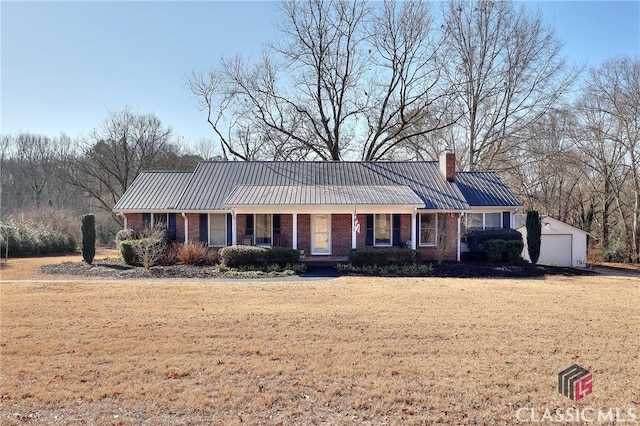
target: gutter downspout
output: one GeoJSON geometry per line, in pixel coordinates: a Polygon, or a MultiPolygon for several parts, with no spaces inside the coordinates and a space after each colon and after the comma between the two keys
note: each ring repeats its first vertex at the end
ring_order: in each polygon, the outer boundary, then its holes
{"type": "Polygon", "coordinates": [[[185,228],[184,243],[188,245],[189,223],[188,218],[185,212],[182,212],[181,214],[183,218],[185,224],[185,228]]]}

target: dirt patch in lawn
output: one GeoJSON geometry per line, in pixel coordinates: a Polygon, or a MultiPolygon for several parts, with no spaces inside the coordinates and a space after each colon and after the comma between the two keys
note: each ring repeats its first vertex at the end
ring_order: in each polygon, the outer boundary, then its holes
{"type": "Polygon", "coordinates": [[[631,278],[564,277],[518,280],[342,277],[329,281],[296,282],[168,283],[134,281],[126,283],[3,283],[0,287],[0,357],[0,424],[17,424],[181,424],[515,424],[518,408],[542,416],[545,410],[598,407],[626,410],[640,404],[639,317],[640,280],[631,278]],[[557,393],[557,373],[576,362],[594,374],[594,392],[576,403],[557,393]]]}

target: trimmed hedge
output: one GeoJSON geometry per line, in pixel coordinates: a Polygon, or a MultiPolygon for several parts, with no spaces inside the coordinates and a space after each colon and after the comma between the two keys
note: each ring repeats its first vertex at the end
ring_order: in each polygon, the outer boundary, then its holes
{"type": "Polygon", "coordinates": [[[491,239],[493,240],[488,240],[483,244],[487,255],[488,261],[492,263],[499,263],[504,262],[513,263],[517,261],[520,257],[524,244],[522,241],[512,240],[507,240],[491,239]]]}
{"type": "Polygon", "coordinates": [[[397,265],[402,266],[414,264],[420,262],[420,254],[418,251],[404,248],[360,248],[358,249],[353,249],[349,252],[348,261],[351,265],[359,267],[366,266],[376,266],[381,267],[393,265],[397,265]]]}
{"type": "Polygon", "coordinates": [[[486,241],[491,240],[522,241],[522,234],[516,230],[512,229],[495,229],[493,230],[473,230],[466,234],[466,239],[469,250],[472,253],[485,253],[486,251],[484,245],[486,241]]]}
{"type": "Polygon", "coordinates": [[[236,268],[249,265],[258,266],[277,265],[282,266],[299,263],[300,257],[299,251],[291,248],[277,247],[243,246],[244,245],[224,247],[219,251],[220,262],[224,265],[228,267],[236,268]]]}

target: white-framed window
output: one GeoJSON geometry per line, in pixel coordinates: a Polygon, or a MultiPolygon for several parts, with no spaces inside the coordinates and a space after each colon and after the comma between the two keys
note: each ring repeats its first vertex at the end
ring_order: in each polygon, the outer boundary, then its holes
{"type": "Polygon", "coordinates": [[[484,229],[502,229],[502,212],[493,212],[491,213],[484,213],[484,229]]]}
{"type": "Polygon", "coordinates": [[[472,230],[476,229],[480,230],[493,229],[502,229],[502,212],[487,212],[483,213],[466,213],[466,226],[467,230],[472,230]]]}
{"type": "Polygon", "coordinates": [[[420,225],[420,235],[419,246],[437,246],[437,214],[433,213],[422,213],[419,215],[420,225]]]}
{"type": "Polygon", "coordinates": [[[209,246],[218,247],[223,247],[227,245],[226,214],[222,213],[220,214],[209,214],[209,240],[208,242],[209,246]]]}
{"type": "Polygon", "coordinates": [[[374,214],[374,246],[391,246],[392,242],[392,231],[391,214],[374,214]]]}
{"type": "Polygon", "coordinates": [[[255,245],[265,245],[270,246],[272,245],[273,223],[273,214],[255,214],[254,221],[254,241],[255,245]]]}

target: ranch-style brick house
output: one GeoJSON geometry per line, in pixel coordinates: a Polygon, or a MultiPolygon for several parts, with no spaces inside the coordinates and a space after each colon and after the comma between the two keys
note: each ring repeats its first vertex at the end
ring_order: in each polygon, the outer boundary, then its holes
{"type": "Polygon", "coordinates": [[[123,218],[125,228],[141,230],[146,226],[162,224],[167,227],[169,238],[181,242],[203,242],[212,247],[235,245],[283,246],[300,250],[304,260],[344,260],[352,248],[400,246],[420,250],[424,259],[460,260],[461,238],[467,228],[514,228],[516,210],[522,207],[521,202],[496,173],[490,172],[456,172],[454,152],[444,152],[438,161],[380,162],[202,161],[193,172],[147,171],[141,173],[112,209],[123,218]]]}

